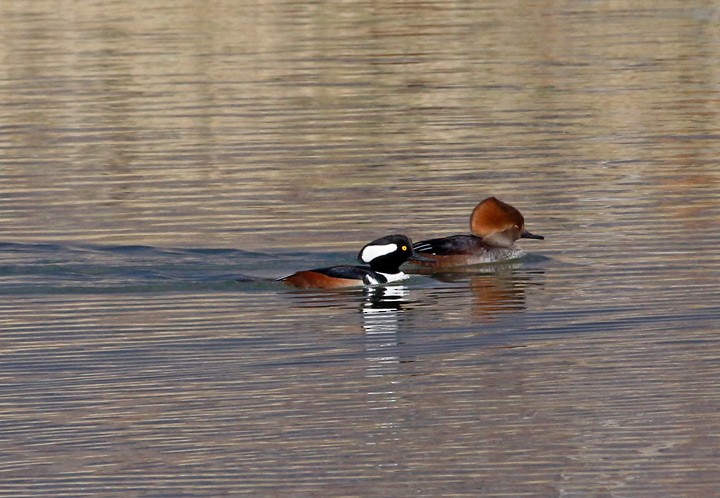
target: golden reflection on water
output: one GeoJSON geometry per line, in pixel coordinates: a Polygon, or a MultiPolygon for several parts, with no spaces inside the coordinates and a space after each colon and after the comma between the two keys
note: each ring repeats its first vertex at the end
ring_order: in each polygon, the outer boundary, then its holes
{"type": "Polygon", "coordinates": [[[351,3],[191,1],[76,2],[0,2],[0,219],[5,245],[0,259],[2,355],[0,495],[162,494],[557,496],[717,496],[717,481],[719,272],[718,90],[720,83],[719,9],[712,2],[355,2],[351,3]],[[532,228],[547,237],[540,243],[522,243],[529,259],[466,273],[416,276],[390,291],[296,292],[264,283],[222,281],[225,272],[274,278],[316,263],[346,263],[363,244],[385,233],[404,232],[416,239],[466,232],[471,207],[490,194],[519,207],[532,228]],[[186,248],[223,248],[263,253],[188,254],[186,248]],[[143,244],[157,249],[128,255],[121,249],[143,244]],[[82,250],[49,242],[97,245],[82,250]]]}
{"type": "MultiPolygon", "coordinates": [[[[377,7],[363,1],[352,8],[309,5],[300,18],[293,4],[214,2],[199,10],[190,3],[169,6],[159,1],[134,11],[125,1],[55,10],[51,1],[28,5],[8,4],[3,7],[8,26],[2,47],[6,77],[1,95],[8,146],[3,164],[13,172],[2,188],[17,199],[16,210],[3,229],[12,240],[90,239],[99,243],[140,243],[176,246],[199,244],[262,250],[272,246],[357,247],[382,231],[403,230],[417,236],[458,224],[476,201],[491,192],[518,205],[533,219],[548,221],[568,204],[574,209],[602,196],[597,207],[622,208],[641,199],[695,203],[692,197],[675,198],[675,186],[694,177],[707,178],[700,191],[716,186],[717,112],[708,92],[718,84],[717,65],[698,62],[718,60],[714,10],[662,8],[653,3],[631,9],[608,3],[576,11],[559,2],[422,9],[412,4],[377,7]],[[643,21],[635,26],[622,20],[624,15],[643,21]],[[536,15],[517,15],[529,7],[536,15]],[[44,26],[43,36],[30,36],[44,26]]],[[[583,220],[577,218],[553,229],[566,229],[583,220]]]]}

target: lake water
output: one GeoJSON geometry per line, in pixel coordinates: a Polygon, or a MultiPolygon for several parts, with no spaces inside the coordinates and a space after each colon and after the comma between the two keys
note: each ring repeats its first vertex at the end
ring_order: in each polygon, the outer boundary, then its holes
{"type": "Polygon", "coordinates": [[[720,6],[710,1],[593,1],[381,2],[109,0],[83,1],[0,2],[0,493],[4,496],[494,496],[633,497],[720,496],[720,6]],[[414,275],[401,286],[328,292],[291,290],[270,281],[235,281],[241,275],[271,279],[302,269],[352,262],[362,244],[388,233],[404,233],[416,239],[467,232],[470,210],[492,194],[522,210],[529,230],[547,239],[522,242],[523,260],[440,275],[414,275]]]}

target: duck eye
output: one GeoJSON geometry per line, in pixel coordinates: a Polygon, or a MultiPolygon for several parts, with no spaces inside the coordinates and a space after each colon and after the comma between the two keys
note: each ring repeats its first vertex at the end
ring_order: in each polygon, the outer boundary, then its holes
{"type": "Polygon", "coordinates": [[[403,245],[401,248],[401,250],[404,251],[402,252],[407,251],[407,246],[403,245]]]}

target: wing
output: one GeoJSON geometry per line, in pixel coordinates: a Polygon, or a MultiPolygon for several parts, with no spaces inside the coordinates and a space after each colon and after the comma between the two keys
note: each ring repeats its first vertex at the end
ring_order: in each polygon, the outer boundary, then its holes
{"type": "Polygon", "coordinates": [[[367,284],[375,284],[388,282],[384,276],[373,271],[367,267],[345,265],[311,270],[333,278],[338,278],[356,280],[360,280],[367,284]]]}
{"type": "Polygon", "coordinates": [[[482,238],[471,235],[455,235],[447,237],[432,239],[416,242],[413,246],[414,252],[438,255],[454,255],[473,254],[483,247],[482,238]]]}

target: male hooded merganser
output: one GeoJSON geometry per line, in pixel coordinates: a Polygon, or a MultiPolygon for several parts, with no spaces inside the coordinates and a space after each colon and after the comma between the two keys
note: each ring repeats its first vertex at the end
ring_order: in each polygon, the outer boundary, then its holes
{"type": "Polygon", "coordinates": [[[524,228],[524,217],[516,208],[493,197],[489,197],[478,204],[473,210],[470,221],[472,235],[458,235],[421,241],[413,245],[413,250],[421,255],[433,257],[434,262],[420,262],[425,266],[436,267],[448,267],[487,263],[516,258],[522,255],[522,250],[514,246],[514,242],[521,238],[537,239],[542,240],[544,236],[532,234],[524,228]]]}
{"type": "Polygon", "coordinates": [[[409,277],[398,268],[409,259],[427,262],[432,260],[414,255],[411,238],[403,235],[389,235],[373,241],[364,246],[358,254],[358,261],[370,266],[351,266],[347,265],[300,271],[278,280],[286,284],[301,288],[331,288],[383,284],[402,280],[409,277]]]}

